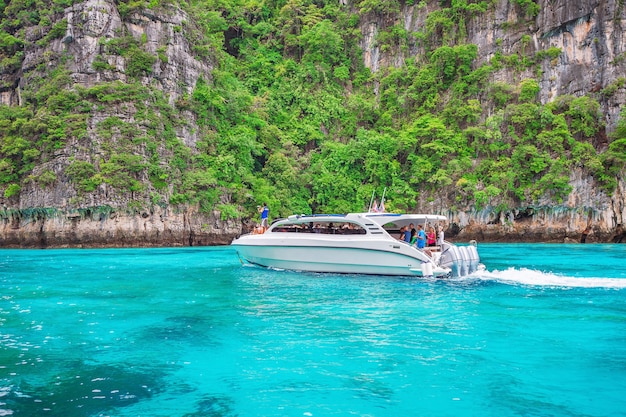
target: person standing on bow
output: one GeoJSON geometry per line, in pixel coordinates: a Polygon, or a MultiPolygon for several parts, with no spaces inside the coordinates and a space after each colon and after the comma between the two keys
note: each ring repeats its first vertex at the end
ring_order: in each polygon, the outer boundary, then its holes
{"type": "Polygon", "coordinates": [[[262,227],[264,231],[268,228],[268,223],[269,209],[267,205],[267,203],[263,203],[263,204],[262,208],[261,206],[258,207],[258,211],[261,215],[261,227],[262,227]]]}

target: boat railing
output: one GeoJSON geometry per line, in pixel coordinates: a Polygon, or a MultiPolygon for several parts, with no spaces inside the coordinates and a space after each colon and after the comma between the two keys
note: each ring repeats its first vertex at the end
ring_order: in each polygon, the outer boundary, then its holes
{"type": "MultiPolygon", "coordinates": [[[[435,246],[426,246],[422,249],[425,250],[427,250],[433,252],[441,252],[442,250],[441,246],[437,245],[433,245],[435,246]]],[[[408,245],[416,249],[417,250],[419,250],[416,245],[405,241],[406,240],[397,239],[398,241],[406,245],[408,245]]]]}

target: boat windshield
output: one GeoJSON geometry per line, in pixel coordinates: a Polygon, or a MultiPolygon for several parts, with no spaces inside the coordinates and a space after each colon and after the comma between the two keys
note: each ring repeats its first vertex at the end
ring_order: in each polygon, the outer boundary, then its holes
{"type": "Polygon", "coordinates": [[[294,223],[286,222],[275,226],[271,230],[271,232],[281,232],[304,233],[336,234],[348,235],[357,234],[367,234],[366,230],[361,225],[350,222],[321,222],[299,223],[294,223]]]}

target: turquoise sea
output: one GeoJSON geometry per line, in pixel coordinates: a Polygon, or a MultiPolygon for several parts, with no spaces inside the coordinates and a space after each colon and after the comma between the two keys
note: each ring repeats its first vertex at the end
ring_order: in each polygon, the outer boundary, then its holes
{"type": "Polygon", "coordinates": [[[314,416],[626,416],[626,245],[482,244],[478,248],[487,271],[462,279],[441,280],[374,276],[297,273],[242,266],[230,247],[148,249],[0,250],[0,416],[314,416]]]}

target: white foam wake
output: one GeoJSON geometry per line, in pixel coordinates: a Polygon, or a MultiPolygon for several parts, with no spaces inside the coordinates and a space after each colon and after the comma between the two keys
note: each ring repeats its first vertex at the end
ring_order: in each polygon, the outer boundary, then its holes
{"type": "Polygon", "coordinates": [[[476,272],[470,276],[483,280],[497,281],[503,283],[518,284],[538,286],[569,287],[598,288],[626,288],[626,278],[575,277],[559,275],[557,274],[524,268],[509,268],[505,270],[483,271],[476,272]]]}

